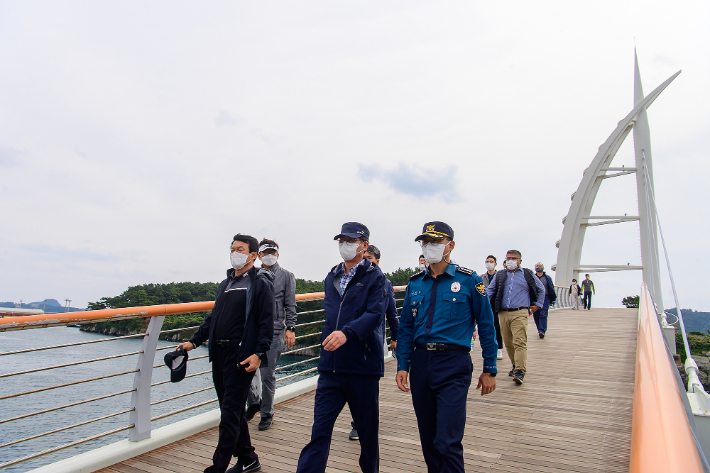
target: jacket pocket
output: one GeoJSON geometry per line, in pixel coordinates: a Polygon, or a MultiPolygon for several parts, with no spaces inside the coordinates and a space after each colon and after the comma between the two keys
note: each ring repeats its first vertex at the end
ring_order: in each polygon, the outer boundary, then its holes
{"type": "Polygon", "coordinates": [[[443,295],[444,303],[444,315],[450,317],[459,317],[465,315],[468,308],[470,307],[467,294],[459,293],[448,293],[443,295]]]}
{"type": "Polygon", "coordinates": [[[419,318],[419,310],[421,306],[423,299],[422,295],[419,297],[415,297],[410,300],[410,307],[413,318],[416,320],[419,318]]]}

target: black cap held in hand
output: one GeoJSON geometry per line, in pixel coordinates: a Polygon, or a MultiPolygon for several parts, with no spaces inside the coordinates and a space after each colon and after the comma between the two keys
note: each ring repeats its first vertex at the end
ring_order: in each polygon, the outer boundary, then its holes
{"type": "Polygon", "coordinates": [[[164,362],[171,371],[171,377],[170,379],[173,383],[181,381],[186,375],[187,362],[189,357],[187,352],[181,346],[179,348],[166,354],[164,358],[164,362]]]}

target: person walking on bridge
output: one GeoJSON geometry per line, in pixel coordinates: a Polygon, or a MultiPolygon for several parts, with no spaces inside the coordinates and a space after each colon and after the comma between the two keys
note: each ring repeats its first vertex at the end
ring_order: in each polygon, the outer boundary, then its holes
{"type": "Polygon", "coordinates": [[[573,279],[569,289],[569,295],[571,296],[574,306],[571,308],[574,310],[579,310],[579,297],[581,293],[581,289],[576,279],[573,279]]]}
{"type": "Polygon", "coordinates": [[[213,464],[206,469],[204,473],[225,473],[233,455],[238,458],[237,464],[229,470],[230,473],[251,472],[261,470],[258,457],[251,443],[245,413],[246,402],[252,378],[262,362],[268,363],[267,354],[273,338],[274,314],[273,274],[266,270],[254,268],[254,263],[257,258],[258,242],[253,236],[238,234],[233,237],[230,256],[232,267],[227,273],[227,278],[219,284],[214,307],[189,341],[179,345],[188,352],[208,340],[209,359],[212,363],[212,375],[221,411],[218,442],[213,457],[213,464]]]}
{"type": "Polygon", "coordinates": [[[346,222],[335,239],[339,241],[339,249],[343,262],[333,267],[326,277],[323,304],[325,315],[322,337],[322,348],[318,367],[319,375],[315,396],[314,417],[310,442],[302,450],[298,461],[297,473],[323,473],[326,469],[334,424],[344,405],[348,404],[357,428],[361,449],[359,464],[363,473],[376,473],[379,469],[379,450],[378,437],[379,409],[378,405],[379,381],[384,374],[384,341],[383,324],[387,300],[386,279],[377,266],[363,257],[369,245],[369,231],[365,225],[355,222],[346,222]]]}
{"type": "MultiPolygon", "coordinates": [[[[391,339],[389,349],[394,354],[396,350],[397,344],[399,325],[399,321],[393,287],[389,279],[385,279],[387,294],[387,303],[385,313],[385,317],[390,329],[391,339]]],[[[369,245],[364,255],[371,263],[379,267],[381,252],[375,245],[369,245]]],[[[357,426],[354,420],[351,423],[352,430],[349,434],[349,440],[359,440],[359,435],[357,430],[357,426]]],[[[382,331],[386,337],[385,326],[385,319],[382,320],[382,331]]]]}
{"type": "Polygon", "coordinates": [[[254,376],[248,399],[248,407],[246,413],[247,422],[251,420],[258,411],[262,421],[257,425],[260,431],[269,429],[273,421],[274,409],[273,403],[275,392],[275,370],[281,356],[285,342],[289,349],[295,345],[295,327],[297,320],[295,294],[295,275],[280,266],[278,262],[279,254],[279,246],[274,240],[264,239],[259,243],[258,256],[262,263],[262,268],[271,271],[274,276],[274,295],[276,306],[274,317],[274,333],[270,349],[267,354],[268,361],[261,364],[258,372],[260,376],[254,376]]]}
{"type": "MultiPolygon", "coordinates": [[[[497,262],[496,256],[490,255],[486,258],[485,263],[486,271],[482,273],[481,278],[486,289],[489,285],[496,272],[497,262]]],[[[496,340],[498,345],[497,356],[497,360],[503,359],[503,344],[498,313],[494,311],[494,318],[496,334],[496,340]]]]}
{"type": "Polygon", "coordinates": [[[495,339],[494,318],[481,278],[473,271],[451,263],[450,254],[455,246],[453,229],[445,223],[436,221],[425,224],[421,234],[414,240],[420,242],[429,266],[427,270],[411,276],[407,289],[400,319],[396,381],[399,389],[405,392],[411,391],[423,454],[429,473],[465,473],[462,441],[465,429],[467,396],[471,383],[473,367],[470,353],[470,343],[477,323],[483,358],[483,368],[476,387],[481,390],[481,395],[490,394],[495,388],[497,343],[495,339]]]}
{"type": "Polygon", "coordinates": [[[548,313],[550,305],[555,303],[557,298],[553,282],[550,276],[545,273],[543,263],[538,262],[535,266],[536,277],[541,281],[545,290],[545,294],[544,305],[538,310],[533,313],[534,320],[538,331],[539,338],[545,338],[545,334],[547,330],[548,322],[548,313]]]}
{"type": "Polygon", "coordinates": [[[594,285],[590,278],[590,274],[586,274],[584,280],[581,285],[583,293],[583,305],[584,309],[591,310],[592,295],[596,293],[595,292],[594,285]]]}
{"type": "Polygon", "coordinates": [[[545,290],[541,282],[530,269],[521,267],[522,261],[522,256],[519,250],[509,250],[506,255],[505,269],[496,273],[486,291],[495,311],[499,311],[501,330],[506,350],[513,366],[509,374],[517,384],[522,384],[527,370],[527,333],[528,317],[544,305],[545,297],[545,290]]]}

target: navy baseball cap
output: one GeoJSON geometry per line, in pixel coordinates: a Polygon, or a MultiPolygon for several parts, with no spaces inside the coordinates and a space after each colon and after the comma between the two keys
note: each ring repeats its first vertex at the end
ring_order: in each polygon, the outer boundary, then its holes
{"type": "Polygon", "coordinates": [[[427,237],[438,239],[448,238],[453,241],[454,235],[453,229],[447,224],[443,222],[437,221],[430,222],[425,223],[422,230],[422,234],[416,237],[414,241],[419,241],[427,237]]]}
{"type": "Polygon", "coordinates": [[[342,236],[346,236],[352,238],[364,238],[369,240],[369,232],[368,228],[364,225],[360,223],[356,222],[347,222],[342,225],[340,233],[334,237],[334,240],[338,240],[342,236]]]}
{"type": "Polygon", "coordinates": [[[166,354],[164,358],[165,363],[171,371],[171,382],[175,383],[180,381],[185,378],[188,358],[188,352],[180,348],[166,354]]]}

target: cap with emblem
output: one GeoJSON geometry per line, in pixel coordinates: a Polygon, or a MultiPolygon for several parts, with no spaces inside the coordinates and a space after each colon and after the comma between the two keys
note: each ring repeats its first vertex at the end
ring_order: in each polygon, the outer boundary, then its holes
{"type": "Polygon", "coordinates": [[[414,241],[419,241],[427,237],[438,239],[448,238],[453,241],[454,235],[453,229],[447,224],[443,222],[437,221],[432,221],[434,222],[429,222],[423,225],[422,234],[416,237],[414,241]]]}
{"type": "Polygon", "coordinates": [[[338,240],[340,237],[345,236],[352,238],[364,238],[369,240],[369,232],[368,228],[364,225],[360,223],[356,222],[347,222],[342,225],[340,233],[334,237],[334,240],[338,240]]]}

